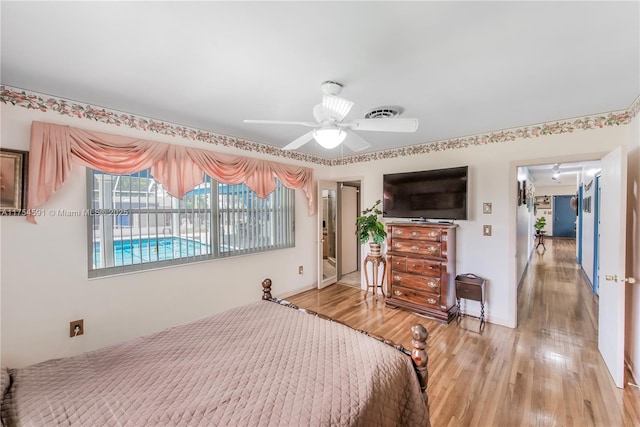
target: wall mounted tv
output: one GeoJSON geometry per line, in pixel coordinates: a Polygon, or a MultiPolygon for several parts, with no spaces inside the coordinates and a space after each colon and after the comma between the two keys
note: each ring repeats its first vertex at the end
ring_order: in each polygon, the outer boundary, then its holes
{"type": "Polygon", "coordinates": [[[391,218],[402,218],[424,220],[467,220],[467,194],[468,166],[461,167],[433,170],[391,174],[384,174],[383,179],[383,216],[391,218]]]}

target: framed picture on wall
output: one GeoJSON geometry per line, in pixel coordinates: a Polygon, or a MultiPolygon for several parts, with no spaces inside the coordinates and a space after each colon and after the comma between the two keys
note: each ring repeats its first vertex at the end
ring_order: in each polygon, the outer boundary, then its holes
{"type": "Polygon", "coordinates": [[[25,208],[26,202],[27,162],[28,152],[24,151],[5,149],[0,149],[0,210],[3,215],[18,215],[22,213],[25,208]]]}
{"type": "Polygon", "coordinates": [[[535,203],[537,208],[540,209],[550,209],[551,207],[551,197],[549,196],[536,196],[535,199],[535,203]]]}

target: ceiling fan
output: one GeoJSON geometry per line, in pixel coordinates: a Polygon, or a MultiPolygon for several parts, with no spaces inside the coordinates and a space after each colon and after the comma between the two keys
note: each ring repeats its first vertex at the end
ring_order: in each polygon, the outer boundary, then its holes
{"type": "Polygon", "coordinates": [[[314,106],[313,113],[316,122],[296,121],[261,120],[244,120],[245,123],[298,125],[314,128],[283,147],[283,150],[294,150],[314,139],[322,146],[328,150],[339,146],[342,142],[354,152],[364,150],[372,145],[353,131],[416,132],[419,120],[410,118],[371,118],[359,119],[344,121],[345,118],[353,106],[353,102],[338,96],[342,88],[342,84],[332,81],[324,81],[322,85],[323,98],[322,103],[314,106]],[[350,137],[346,139],[348,131],[350,137]]]}

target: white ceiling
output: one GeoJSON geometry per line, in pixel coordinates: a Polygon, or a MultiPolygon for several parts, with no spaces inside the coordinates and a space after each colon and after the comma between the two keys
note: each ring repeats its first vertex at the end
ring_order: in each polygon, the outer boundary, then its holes
{"type": "MultiPolygon", "coordinates": [[[[296,126],[243,124],[242,119],[313,120],[312,107],[321,101],[321,82],[332,79],[345,85],[340,95],[356,103],[347,119],[361,118],[368,109],[381,106],[400,106],[405,112],[399,117],[416,117],[420,124],[416,134],[360,132],[372,145],[370,152],[546,122],[628,109],[640,93],[640,2],[185,2],[1,2],[1,80],[2,84],[281,147],[309,129],[296,126]]],[[[312,141],[298,151],[331,159],[352,154],[346,149],[324,150],[312,141]]]]}
{"type": "Polygon", "coordinates": [[[560,163],[531,166],[527,167],[536,187],[563,185],[577,187],[578,183],[578,177],[581,172],[586,175],[593,176],[601,171],[601,163],[598,159],[597,161],[578,162],[560,163]],[[554,180],[554,166],[557,166],[558,176],[554,180]]]}

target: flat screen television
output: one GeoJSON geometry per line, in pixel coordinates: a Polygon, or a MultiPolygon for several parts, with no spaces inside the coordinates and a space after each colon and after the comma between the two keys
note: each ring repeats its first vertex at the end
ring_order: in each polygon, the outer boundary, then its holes
{"type": "Polygon", "coordinates": [[[402,173],[388,174],[383,175],[383,217],[396,218],[404,218],[418,220],[467,220],[467,196],[468,166],[452,168],[402,173]]]}

